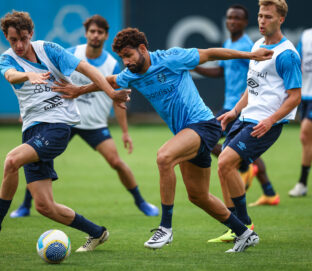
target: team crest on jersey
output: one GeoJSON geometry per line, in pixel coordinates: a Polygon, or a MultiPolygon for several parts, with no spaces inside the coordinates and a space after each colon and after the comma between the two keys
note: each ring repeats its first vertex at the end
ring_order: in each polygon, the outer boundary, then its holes
{"type": "Polygon", "coordinates": [[[167,82],[166,81],[166,77],[164,73],[159,73],[157,76],[157,80],[161,83],[167,82]]]}
{"type": "Polygon", "coordinates": [[[248,86],[252,88],[256,88],[260,86],[259,85],[254,79],[250,78],[248,78],[247,82],[248,86]]]}

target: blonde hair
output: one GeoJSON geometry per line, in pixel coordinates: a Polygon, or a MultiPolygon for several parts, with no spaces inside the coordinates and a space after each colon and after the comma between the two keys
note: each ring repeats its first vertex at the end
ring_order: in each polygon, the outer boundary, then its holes
{"type": "Polygon", "coordinates": [[[264,6],[271,5],[275,5],[276,7],[277,12],[283,17],[286,17],[288,10],[288,6],[286,2],[286,0],[259,0],[259,6],[264,5],[264,6]]]}

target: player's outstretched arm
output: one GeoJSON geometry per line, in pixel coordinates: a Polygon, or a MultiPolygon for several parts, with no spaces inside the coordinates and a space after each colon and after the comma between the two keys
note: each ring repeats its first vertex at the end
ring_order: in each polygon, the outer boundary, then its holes
{"type": "Polygon", "coordinates": [[[47,82],[45,80],[49,79],[50,75],[50,72],[43,73],[27,72],[21,72],[14,69],[10,69],[6,71],[4,75],[7,81],[11,83],[12,84],[19,84],[29,80],[31,84],[47,84],[47,82]]]}
{"type": "Polygon", "coordinates": [[[220,67],[204,67],[198,66],[193,70],[197,73],[204,76],[209,77],[216,78],[223,77],[224,75],[224,70],[223,68],[219,66],[220,67]]]}
{"type": "Polygon", "coordinates": [[[269,50],[265,48],[261,48],[253,52],[246,52],[223,48],[210,48],[208,49],[198,49],[199,55],[200,55],[200,59],[199,64],[202,64],[208,61],[220,60],[235,59],[250,59],[258,61],[262,61],[267,60],[272,58],[273,52],[272,50],[269,50]]]}
{"type": "Polygon", "coordinates": [[[268,118],[261,121],[255,126],[253,128],[254,130],[251,134],[251,136],[259,138],[261,137],[267,132],[271,129],[272,125],[282,119],[291,112],[294,108],[300,104],[301,98],[301,88],[296,88],[288,90],[287,89],[288,96],[287,98],[278,110],[269,117],[268,118]]]}
{"type": "Polygon", "coordinates": [[[102,90],[114,101],[122,107],[124,108],[125,107],[121,105],[122,103],[130,101],[130,99],[129,95],[131,91],[132,90],[127,90],[115,91],[110,84],[102,74],[93,66],[84,61],[81,61],[78,65],[76,69],[79,72],[83,74],[89,78],[96,84],[98,88],[102,90]]]}

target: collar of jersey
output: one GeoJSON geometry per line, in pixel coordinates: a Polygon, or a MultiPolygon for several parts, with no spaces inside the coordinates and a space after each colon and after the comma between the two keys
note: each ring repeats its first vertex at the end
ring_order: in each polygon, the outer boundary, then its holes
{"type": "Polygon", "coordinates": [[[264,44],[260,45],[261,48],[272,49],[281,44],[282,43],[287,40],[284,36],[282,36],[284,37],[280,40],[281,41],[276,44],[266,45],[264,44]]]}
{"type": "Polygon", "coordinates": [[[43,63],[41,59],[38,57],[41,63],[42,64],[32,62],[24,58],[19,57],[22,59],[33,66],[39,69],[44,70],[48,70],[47,66],[43,63]]]}

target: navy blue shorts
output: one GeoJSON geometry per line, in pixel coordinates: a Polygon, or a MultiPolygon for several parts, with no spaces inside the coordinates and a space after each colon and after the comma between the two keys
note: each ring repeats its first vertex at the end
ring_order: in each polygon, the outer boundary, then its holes
{"type": "Polygon", "coordinates": [[[58,177],[54,169],[53,160],[59,155],[64,152],[68,144],[70,136],[70,126],[66,124],[58,123],[41,123],[27,129],[23,134],[22,138],[23,142],[33,147],[37,153],[40,160],[37,162],[31,163],[24,165],[25,176],[27,183],[45,179],[49,179],[56,180],[58,177]]]}
{"type": "Polygon", "coordinates": [[[253,137],[250,135],[253,130],[253,127],[258,124],[247,122],[243,122],[238,120],[233,124],[232,128],[227,136],[225,141],[223,145],[223,149],[227,146],[231,147],[234,150],[239,154],[242,159],[240,170],[245,171],[248,167],[248,165],[254,161],[262,155],[266,150],[270,148],[280,135],[282,130],[283,124],[278,124],[273,126],[265,135],[260,138],[253,137]]]}
{"type": "Polygon", "coordinates": [[[83,139],[94,149],[102,142],[112,137],[111,136],[109,129],[106,127],[97,129],[89,130],[76,128],[72,127],[71,129],[71,133],[70,138],[71,139],[77,134],[83,139]]]}
{"type": "Polygon", "coordinates": [[[301,103],[300,107],[301,109],[301,119],[302,121],[305,117],[306,118],[310,120],[312,120],[312,100],[302,100],[301,103]]]}
{"type": "Polygon", "coordinates": [[[209,168],[211,165],[211,157],[210,155],[211,151],[218,142],[222,134],[222,130],[219,122],[215,119],[215,118],[208,121],[207,121],[191,124],[184,128],[189,128],[193,130],[200,136],[201,140],[201,144],[199,148],[197,156],[189,161],[190,162],[202,168],[209,168]]]}
{"type": "MultiPolygon", "coordinates": [[[[238,118],[239,116],[237,118],[229,123],[226,128],[225,131],[222,132],[222,137],[226,137],[229,132],[231,129],[234,123],[238,118]]],[[[216,119],[217,118],[222,115],[230,111],[231,110],[222,108],[216,115],[216,119]]]]}

